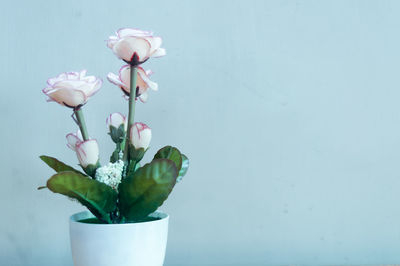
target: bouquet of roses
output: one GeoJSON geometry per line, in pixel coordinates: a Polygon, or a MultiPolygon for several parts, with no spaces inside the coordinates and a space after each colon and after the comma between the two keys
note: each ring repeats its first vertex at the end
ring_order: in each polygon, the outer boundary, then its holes
{"type": "Polygon", "coordinates": [[[39,156],[42,160],[56,172],[47,182],[46,186],[42,187],[76,200],[89,209],[101,223],[119,223],[145,221],[167,198],[175,185],[186,174],[189,164],[188,158],[176,148],[171,146],[166,146],[157,152],[151,162],[141,165],[141,161],[149,146],[151,138],[151,129],[144,123],[134,122],[135,104],[138,99],[142,102],[147,102],[149,89],[158,91],[158,85],[149,78],[151,71],[146,71],[140,66],[150,58],[164,56],[167,52],[161,47],[162,39],[151,32],[128,28],[124,28],[117,31],[116,36],[109,37],[107,45],[119,59],[125,61],[127,65],[122,66],[118,75],[109,72],[107,79],[121,89],[129,104],[128,118],[119,113],[112,113],[106,120],[111,138],[116,146],[107,165],[101,166],[99,159],[99,147],[96,139],[90,137],[84,120],[83,107],[88,101],[100,88],[102,84],[102,80],[94,76],[86,76],[86,70],[78,72],[66,72],[48,80],[47,87],[42,91],[49,97],[47,101],[54,101],[65,107],[71,108],[73,112],[72,117],[80,129],[75,133],[71,133],[66,136],[68,145],[76,154],[83,172],[72,167],[50,156],[39,156]]]}

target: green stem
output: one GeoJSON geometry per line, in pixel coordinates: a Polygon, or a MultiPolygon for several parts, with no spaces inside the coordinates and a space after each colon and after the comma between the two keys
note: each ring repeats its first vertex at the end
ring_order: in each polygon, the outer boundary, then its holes
{"type": "Polygon", "coordinates": [[[132,127],[134,123],[135,105],[137,76],[137,68],[132,66],[131,65],[130,78],[130,89],[129,104],[128,123],[126,135],[125,148],[123,159],[125,163],[128,163],[129,159],[129,140],[131,128],[132,127]]]}
{"type": "Polygon", "coordinates": [[[85,120],[81,108],[76,108],[78,109],[74,109],[75,115],[78,122],[79,127],[84,141],[88,140],[89,138],[88,132],[86,126],[85,120]]]}

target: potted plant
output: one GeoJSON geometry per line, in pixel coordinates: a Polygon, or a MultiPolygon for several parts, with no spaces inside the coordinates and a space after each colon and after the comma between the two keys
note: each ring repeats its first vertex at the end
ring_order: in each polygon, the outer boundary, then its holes
{"type": "Polygon", "coordinates": [[[116,144],[108,164],[101,166],[99,158],[99,147],[96,139],[90,137],[83,114],[83,107],[102,85],[101,79],[94,76],[87,76],[85,71],[63,73],[47,81],[47,87],[42,91],[49,97],[47,101],[53,101],[73,110],[72,116],[79,128],[78,132],[66,135],[68,147],[75,151],[82,171],[74,168],[50,156],[39,156],[42,160],[56,172],[40,189],[47,188],[52,191],[76,200],[90,210],[72,215],[70,219],[70,234],[72,255],[75,266],[158,266],[163,264],[168,234],[168,215],[157,210],[167,198],[175,185],[186,174],[189,164],[188,158],[175,147],[166,146],[157,152],[151,162],[144,164],[141,161],[149,146],[151,138],[151,130],[146,124],[134,121],[135,105],[136,101],[146,102],[149,89],[158,90],[158,85],[149,79],[151,71],[146,71],[140,66],[150,58],[165,56],[165,49],[161,48],[161,38],[156,36],[151,32],[128,28],[124,28],[117,31],[115,36],[108,37],[107,45],[118,58],[126,62],[117,75],[109,72],[107,79],[121,89],[129,103],[128,118],[119,113],[112,113],[106,121],[112,141],[116,144]]]}

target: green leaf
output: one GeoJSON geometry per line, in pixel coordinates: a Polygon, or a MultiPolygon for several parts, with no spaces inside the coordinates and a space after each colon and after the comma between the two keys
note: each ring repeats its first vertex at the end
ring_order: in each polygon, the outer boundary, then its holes
{"type": "Polygon", "coordinates": [[[63,172],[60,172],[52,176],[47,182],[47,186],[52,192],[61,194],[77,200],[83,205],[87,207],[97,218],[107,223],[111,223],[111,221],[109,213],[115,210],[117,199],[117,192],[107,185],[98,181],[89,178],[73,171],[67,171],[63,172]]]}
{"type": "Polygon", "coordinates": [[[178,171],[181,169],[182,163],[182,157],[180,152],[177,148],[170,146],[166,146],[161,149],[155,154],[154,159],[168,159],[174,162],[178,171]]]}
{"type": "Polygon", "coordinates": [[[135,162],[139,162],[143,157],[147,149],[141,148],[137,149],[131,144],[129,144],[129,159],[135,161],[135,162]]]}
{"type": "Polygon", "coordinates": [[[96,164],[90,164],[85,167],[84,168],[81,164],[81,166],[85,173],[93,178],[95,178],[96,171],[100,166],[100,164],[98,160],[96,164]]]}
{"type": "Polygon", "coordinates": [[[125,131],[124,124],[121,124],[119,127],[119,128],[112,126],[109,127],[110,131],[109,135],[110,135],[114,143],[122,143],[125,137],[125,131]]]}
{"type": "Polygon", "coordinates": [[[124,179],[119,186],[119,203],[121,214],[130,221],[135,221],[143,219],[156,210],[165,201],[172,190],[175,184],[178,171],[173,161],[166,159],[155,159],[150,163],[146,164],[131,175],[124,179]]]}
{"type": "Polygon", "coordinates": [[[182,165],[180,171],[179,169],[179,174],[177,180],[177,182],[180,182],[185,174],[186,174],[189,167],[189,160],[187,156],[183,154],[181,154],[182,158],[182,165]]]}
{"type": "Polygon", "coordinates": [[[141,167],[140,163],[136,163],[134,170],[135,171],[141,167]]]}
{"type": "Polygon", "coordinates": [[[119,157],[120,149],[116,148],[110,157],[110,162],[113,163],[114,163],[119,160],[119,157]]]}
{"type": "Polygon", "coordinates": [[[43,155],[39,157],[41,158],[40,159],[46,163],[46,164],[57,172],[68,171],[72,171],[83,175],[83,173],[64,163],[60,161],[53,157],[43,155]]]}

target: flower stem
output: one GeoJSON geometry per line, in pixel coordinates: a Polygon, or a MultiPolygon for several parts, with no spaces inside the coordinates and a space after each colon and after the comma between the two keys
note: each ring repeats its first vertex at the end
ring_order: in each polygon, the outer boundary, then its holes
{"type": "Polygon", "coordinates": [[[81,108],[76,108],[78,109],[74,109],[75,115],[78,122],[79,127],[84,141],[88,140],[89,138],[88,132],[87,130],[85,121],[82,110],[81,108]]]}
{"type": "Polygon", "coordinates": [[[128,123],[126,135],[125,148],[123,159],[124,162],[127,163],[129,159],[129,147],[130,139],[129,141],[130,135],[130,130],[134,123],[135,105],[137,76],[137,68],[132,66],[129,68],[131,69],[130,74],[130,89],[129,104],[128,123]]]}

